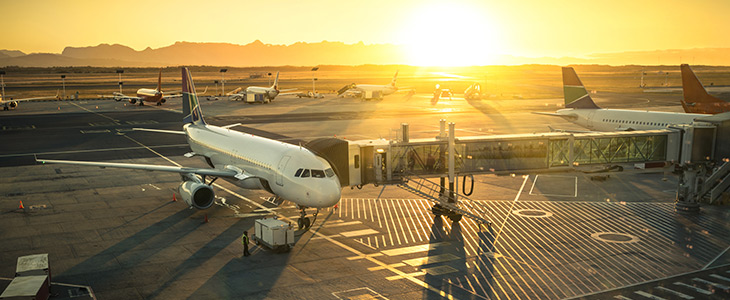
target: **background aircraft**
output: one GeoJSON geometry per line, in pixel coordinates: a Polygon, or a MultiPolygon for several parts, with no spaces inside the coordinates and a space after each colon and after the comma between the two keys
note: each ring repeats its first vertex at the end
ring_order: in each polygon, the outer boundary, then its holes
{"type": "Polygon", "coordinates": [[[188,68],[182,68],[183,98],[183,131],[173,131],[149,129],[137,129],[147,131],[185,135],[192,151],[186,157],[200,156],[212,168],[192,168],[172,166],[78,161],[48,160],[36,160],[42,163],[52,163],[158,171],[179,173],[183,181],[178,188],[178,193],[189,206],[201,209],[206,209],[212,206],[215,198],[212,185],[215,180],[222,178],[242,188],[249,189],[263,189],[277,196],[296,203],[301,210],[300,229],[311,226],[305,212],[306,207],[322,208],[332,206],[339,201],[341,193],[339,180],[329,163],[306,148],[241,132],[231,130],[236,124],[220,127],[207,124],[204,120],[191,76],[188,68]],[[208,182],[207,177],[213,177],[208,182]]]}
{"type": "Polygon", "coordinates": [[[564,90],[565,109],[560,109],[556,113],[534,112],[536,114],[555,116],[561,117],[571,122],[591,130],[602,131],[643,130],[663,129],[670,125],[693,123],[695,119],[707,116],[700,114],[677,113],[665,112],[612,109],[602,109],[596,105],[585,88],[572,67],[562,67],[564,90]]]}
{"type": "Polygon", "coordinates": [[[730,103],[714,96],[710,95],[687,63],[681,65],[683,97],[681,102],[685,112],[690,113],[713,114],[730,111],[730,103]]]}
{"type": "Polygon", "coordinates": [[[138,101],[140,106],[144,106],[144,102],[156,103],[157,106],[159,106],[166,102],[166,99],[175,97],[179,97],[182,95],[179,91],[171,92],[166,95],[161,89],[161,69],[158,78],[158,84],[156,89],[150,89],[142,88],[137,91],[136,97],[132,96],[127,96],[121,93],[115,92],[113,94],[113,99],[117,101],[123,101],[121,100],[129,101],[129,103],[134,104],[138,101]]]}
{"type": "MultiPolygon", "coordinates": [[[[37,97],[16,99],[11,98],[6,100],[4,78],[0,83],[1,92],[0,95],[0,106],[2,106],[4,111],[10,110],[8,109],[13,108],[17,108],[20,102],[41,100],[56,99],[58,98],[58,93],[54,96],[37,97]]],[[[2,78],[2,75],[5,74],[4,71],[0,74],[0,78],[2,78]]]]}
{"type": "Polygon", "coordinates": [[[296,90],[294,89],[279,90],[278,86],[279,72],[277,71],[275,79],[273,85],[269,87],[265,87],[251,86],[246,88],[244,92],[240,92],[242,90],[239,88],[233,91],[238,91],[238,92],[230,95],[228,100],[244,100],[247,94],[261,94],[265,98],[265,102],[269,102],[275,99],[279,95],[284,95],[297,94],[295,93],[280,93],[282,92],[296,90]]]}
{"type": "Polygon", "coordinates": [[[381,85],[359,84],[354,83],[343,88],[338,91],[338,97],[348,92],[353,93],[359,93],[362,98],[368,99],[375,98],[382,99],[382,97],[395,93],[398,89],[396,82],[398,72],[397,70],[390,84],[388,85],[381,85]]]}

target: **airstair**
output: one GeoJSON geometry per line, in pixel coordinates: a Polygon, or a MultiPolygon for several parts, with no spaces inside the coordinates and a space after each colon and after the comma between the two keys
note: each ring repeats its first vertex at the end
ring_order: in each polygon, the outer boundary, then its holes
{"type": "Polygon", "coordinates": [[[713,204],[730,186],[730,162],[725,162],[708,177],[704,181],[702,185],[698,194],[699,198],[700,198],[704,201],[701,202],[713,204]]]}
{"type": "Polygon", "coordinates": [[[339,96],[343,94],[353,87],[356,84],[352,83],[354,84],[350,84],[346,85],[338,90],[337,93],[338,97],[339,96]]]}
{"type": "Polygon", "coordinates": [[[458,222],[462,216],[466,216],[479,223],[491,226],[491,222],[483,217],[474,213],[466,208],[470,208],[474,211],[484,215],[487,213],[487,208],[463,195],[456,193],[449,189],[431,181],[426,178],[414,175],[408,177],[404,177],[402,182],[396,185],[400,188],[434,203],[435,205],[432,211],[436,215],[444,215],[450,218],[453,222],[458,222]]]}

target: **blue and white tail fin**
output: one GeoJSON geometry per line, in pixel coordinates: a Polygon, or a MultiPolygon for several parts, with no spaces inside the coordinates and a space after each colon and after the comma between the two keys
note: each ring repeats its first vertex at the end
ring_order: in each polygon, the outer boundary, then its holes
{"type": "Polygon", "coordinates": [[[203,118],[202,113],[193,81],[188,68],[184,67],[182,69],[182,105],[184,118],[183,119],[184,124],[204,125],[206,124],[203,118]]]}
{"type": "Polygon", "coordinates": [[[597,109],[601,108],[596,105],[583,85],[575,71],[572,67],[563,67],[562,72],[564,92],[565,108],[586,109],[597,109]]]}

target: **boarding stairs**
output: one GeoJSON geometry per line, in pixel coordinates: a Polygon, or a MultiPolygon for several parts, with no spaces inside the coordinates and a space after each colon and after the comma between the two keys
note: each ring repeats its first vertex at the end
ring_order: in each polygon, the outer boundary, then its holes
{"type": "Polygon", "coordinates": [[[343,94],[353,87],[356,84],[352,83],[354,84],[350,84],[346,85],[338,90],[337,93],[338,97],[339,96],[343,94]]]}
{"type": "MultiPolygon", "coordinates": [[[[466,209],[467,205],[476,211],[480,211],[486,214],[486,207],[463,195],[455,193],[447,188],[442,186],[427,179],[416,175],[409,175],[396,185],[404,190],[412,193],[434,203],[439,206],[454,213],[457,213],[472,219],[479,223],[491,226],[491,222],[483,217],[473,213],[466,209]],[[450,195],[453,195],[459,201],[451,202],[449,201],[450,195]]],[[[460,216],[456,218],[449,216],[452,220],[456,221],[460,220],[460,216]]],[[[433,213],[437,213],[435,207],[433,213]]]]}
{"type": "Polygon", "coordinates": [[[702,200],[702,202],[712,204],[730,187],[730,162],[724,162],[721,166],[708,177],[704,181],[704,183],[700,189],[698,195],[702,200]]]}

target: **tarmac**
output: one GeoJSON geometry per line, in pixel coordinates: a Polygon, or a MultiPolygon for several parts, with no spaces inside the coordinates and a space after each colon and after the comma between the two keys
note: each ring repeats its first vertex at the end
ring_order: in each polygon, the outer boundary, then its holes
{"type": "MultiPolygon", "coordinates": [[[[677,177],[660,171],[614,172],[604,181],[591,180],[589,173],[487,175],[475,176],[475,188],[467,209],[493,221],[489,228],[466,218],[458,223],[430,214],[431,203],[392,186],[345,188],[339,206],[321,210],[310,231],[298,231],[296,245],[287,253],[275,253],[261,246],[251,246],[251,256],[242,258],[241,235],[245,229],[252,233],[255,219],[273,215],[295,225],[298,211],[287,201],[277,208],[264,200],[271,195],[262,191],[243,190],[225,182],[216,183],[217,205],[203,211],[187,208],[183,201],[171,201],[180,180],[179,174],[63,165],[37,165],[33,158],[126,162],[206,167],[201,159],[181,156],[189,150],[183,136],[133,131],[134,127],[181,130],[180,100],[172,99],[162,106],[137,106],[109,100],[58,101],[23,103],[14,110],[0,112],[0,167],[4,175],[0,181],[0,277],[12,278],[17,256],[48,252],[55,282],[91,287],[97,299],[443,299],[522,299],[605,298],[603,293],[635,285],[730,264],[730,223],[730,212],[723,206],[703,206],[700,215],[682,215],[673,211],[677,177]]],[[[271,103],[250,105],[234,101],[201,99],[205,120],[216,125],[243,124],[233,129],[294,143],[321,137],[341,137],[352,140],[392,138],[402,122],[410,123],[412,139],[437,135],[439,118],[455,122],[458,136],[545,132],[548,124],[556,128],[581,129],[560,119],[529,113],[536,110],[549,111],[560,108],[563,99],[466,101],[457,97],[432,105],[428,94],[411,97],[394,95],[377,102],[347,98],[303,99],[280,97],[271,103]]],[[[679,95],[598,95],[594,98],[619,105],[678,112],[679,95]]],[[[717,277],[702,277],[718,283],[717,277]]],[[[635,288],[625,292],[637,296],[635,288]]]]}

